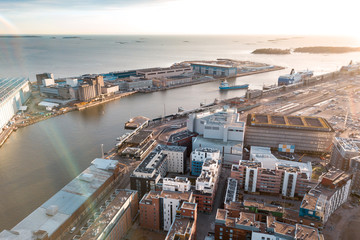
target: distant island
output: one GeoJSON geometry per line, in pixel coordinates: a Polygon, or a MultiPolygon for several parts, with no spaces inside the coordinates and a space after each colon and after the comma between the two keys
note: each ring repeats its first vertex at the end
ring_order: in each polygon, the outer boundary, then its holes
{"type": "Polygon", "coordinates": [[[63,39],[80,39],[80,37],[74,36],[66,36],[68,37],[63,37],[63,39]]]}
{"type": "Polygon", "coordinates": [[[41,36],[31,35],[0,35],[0,38],[41,38],[41,36]]]}
{"type": "Polygon", "coordinates": [[[291,50],[289,49],[285,49],[269,48],[260,48],[262,49],[257,49],[252,52],[252,54],[277,54],[281,55],[290,54],[291,52],[291,50]]]}
{"type": "Polygon", "coordinates": [[[294,52],[305,53],[314,53],[318,54],[329,53],[341,53],[358,52],[360,51],[360,47],[338,47],[320,46],[316,46],[314,47],[306,47],[296,48],[295,47],[294,52]]]}
{"type": "Polygon", "coordinates": [[[267,48],[263,48],[257,49],[252,52],[252,54],[275,54],[280,55],[291,54],[292,51],[298,53],[302,53],[323,54],[336,54],[354,52],[360,52],[360,47],[341,47],[321,46],[316,46],[312,47],[302,47],[293,49],[287,49],[267,48]]]}

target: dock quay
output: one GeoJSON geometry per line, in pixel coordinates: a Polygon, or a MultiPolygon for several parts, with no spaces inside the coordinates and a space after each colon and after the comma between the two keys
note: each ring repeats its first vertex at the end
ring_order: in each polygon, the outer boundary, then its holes
{"type": "Polygon", "coordinates": [[[105,99],[101,99],[97,101],[88,103],[83,105],[77,106],[77,110],[80,111],[90,107],[96,106],[101,104],[105,103],[122,98],[137,93],[137,91],[131,91],[133,92],[129,92],[116,94],[105,99]]]}
{"type": "Polygon", "coordinates": [[[132,118],[128,121],[125,123],[125,129],[135,129],[137,128],[145,122],[151,119],[148,118],[143,116],[138,116],[133,118],[132,118]]]}
{"type": "Polygon", "coordinates": [[[10,127],[4,130],[4,131],[0,133],[0,147],[4,144],[14,130],[14,127],[10,127]]]}

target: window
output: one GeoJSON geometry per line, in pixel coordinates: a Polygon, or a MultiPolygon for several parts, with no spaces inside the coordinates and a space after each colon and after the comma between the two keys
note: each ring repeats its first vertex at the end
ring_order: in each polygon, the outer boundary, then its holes
{"type": "Polygon", "coordinates": [[[220,231],[223,231],[223,228],[220,228],[220,231]]]}

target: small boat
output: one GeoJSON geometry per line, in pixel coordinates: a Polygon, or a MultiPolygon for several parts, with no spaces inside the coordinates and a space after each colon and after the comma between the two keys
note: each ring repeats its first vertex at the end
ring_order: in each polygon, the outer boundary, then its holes
{"type": "Polygon", "coordinates": [[[222,81],[219,87],[220,90],[227,90],[242,89],[248,89],[249,85],[250,84],[237,85],[229,86],[228,82],[225,80],[223,81],[222,81]]]}
{"type": "Polygon", "coordinates": [[[184,108],[182,107],[178,107],[178,112],[183,112],[184,110],[184,108]]]}

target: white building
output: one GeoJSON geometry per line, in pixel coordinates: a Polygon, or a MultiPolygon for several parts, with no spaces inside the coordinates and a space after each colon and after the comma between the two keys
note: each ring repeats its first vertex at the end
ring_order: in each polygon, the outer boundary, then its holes
{"type": "Polygon", "coordinates": [[[164,178],[163,180],[163,184],[162,189],[164,190],[173,191],[177,191],[181,192],[190,191],[191,189],[191,184],[188,178],[184,177],[177,177],[173,178],[164,178]]]}
{"type": "Polygon", "coordinates": [[[192,192],[188,192],[180,193],[168,191],[161,191],[161,196],[163,200],[163,229],[164,231],[168,231],[170,229],[173,222],[176,216],[176,212],[180,207],[183,202],[191,202],[192,200],[192,192]]]}
{"type": "Polygon", "coordinates": [[[211,148],[198,148],[191,152],[191,161],[199,161],[203,162],[207,159],[221,160],[220,154],[220,150],[211,148]]]}
{"type": "Polygon", "coordinates": [[[31,94],[31,88],[30,83],[28,79],[23,77],[16,78],[0,78],[0,131],[1,133],[3,128],[19,110],[22,105],[27,101],[31,94]]]}
{"type": "Polygon", "coordinates": [[[221,160],[220,150],[213,148],[198,148],[191,152],[191,169],[192,175],[198,176],[201,174],[202,166],[205,161],[209,159],[218,161],[221,160]]]}
{"type": "Polygon", "coordinates": [[[187,122],[188,130],[192,132],[195,132],[207,139],[219,139],[224,141],[222,142],[233,141],[238,141],[243,142],[245,129],[245,123],[239,120],[240,114],[238,114],[236,109],[227,109],[225,106],[224,109],[220,109],[213,112],[207,112],[195,114],[190,114],[187,122]]]}
{"type": "Polygon", "coordinates": [[[190,114],[187,122],[187,126],[189,131],[198,133],[200,136],[193,139],[193,150],[200,147],[214,148],[219,149],[224,160],[224,164],[230,165],[235,163],[242,159],[243,144],[245,129],[245,123],[239,120],[240,115],[238,114],[236,109],[230,109],[223,107],[225,108],[214,111],[195,114],[190,114]]]}
{"type": "Polygon", "coordinates": [[[197,191],[201,191],[203,193],[213,194],[214,188],[216,188],[217,182],[218,182],[219,172],[220,166],[218,161],[214,160],[206,160],[204,164],[203,163],[202,171],[200,175],[196,180],[196,184],[195,188],[197,191]]]}

